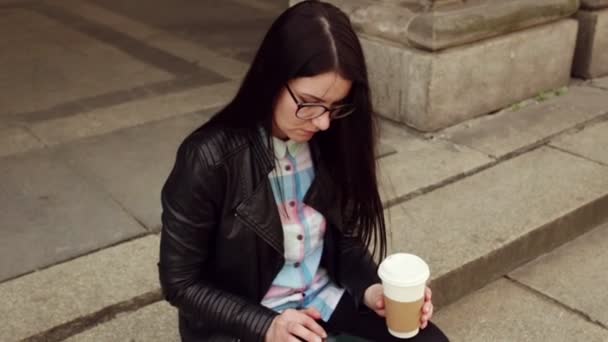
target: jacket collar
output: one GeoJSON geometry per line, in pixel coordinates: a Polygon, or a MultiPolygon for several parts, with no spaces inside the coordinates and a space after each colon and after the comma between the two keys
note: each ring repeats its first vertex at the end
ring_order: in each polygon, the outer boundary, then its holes
{"type": "MultiPolygon", "coordinates": [[[[253,132],[249,135],[255,179],[254,177],[253,191],[237,206],[236,211],[240,218],[251,227],[256,233],[260,237],[281,255],[284,255],[283,229],[268,176],[274,167],[274,158],[263,136],[257,132],[253,132]]],[[[335,203],[335,187],[325,166],[320,161],[320,150],[314,140],[309,143],[315,169],[315,177],[304,199],[304,203],[323,214],[328,223],[341,227],[338,203],[335,203]]]]}

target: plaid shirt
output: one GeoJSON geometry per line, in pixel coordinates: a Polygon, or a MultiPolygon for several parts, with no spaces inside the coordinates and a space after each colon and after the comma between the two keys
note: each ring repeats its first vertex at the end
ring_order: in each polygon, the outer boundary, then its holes
{"type": "Polygon", "coordinates": [[[324,321],[329,320],[344,291],[331,281],[325,269],[320,266],[326,222],[322,214],[302,202],[315,176],[310,151],[307,143],[299,144],[292,141],[285,142],[273,137],[274,148],[276,157],[275,168],[269,175],[270,180],[283,227],[284,237],[285,262],[284,266],[274,280],[272,285],[262,301],[262,305],[279,312],[289,309],[299,309],[313,307],[319,311],[324,321]]]}

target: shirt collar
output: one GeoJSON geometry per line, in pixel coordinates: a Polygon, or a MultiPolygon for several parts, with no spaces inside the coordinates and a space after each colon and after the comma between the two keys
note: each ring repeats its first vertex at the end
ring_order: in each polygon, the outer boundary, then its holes
{"type": "Polygon", "coordinates": [[[300,148],[304,143],[300,143],[290,140],[284,141],[273,136],[273,144],[275,156],[279,159],[285,158],[288,151],[292,157],[295,157],[300,148]]]}
{"type": "MultiPolygon", "coordinates": [[[[285,157],[288,151],[291,156],[295,157],[299,150],[301,146],[302,146],[308,143],[298,143],[292,140],[285,141],[273,136],[272,135],[274,152],[276,158],[281,159],[285,157]]],[[[264,140],[268,137],[265,129],[261,126],[258,127],[260,133],[264,140]]]]}

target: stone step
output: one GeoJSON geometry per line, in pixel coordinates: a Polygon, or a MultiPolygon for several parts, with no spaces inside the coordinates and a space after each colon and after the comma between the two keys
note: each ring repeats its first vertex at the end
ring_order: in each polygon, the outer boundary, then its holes
{"type": "Polygon", "coordinates": [[[452,341],[483,342],[534,341],[569,342],[574,341],[597,342],[605,342],[608,338],[608,331],[589,322],[572,312],[564,310],[553,303],[505,279],[500,279],[440,311],[435,316],[435,323],[442,328],[452,341]]]}
{"type": "MultiPolygon", "coordinates": [[[[608,337],[608,317],[605,313],[605,303],[602,286],[606,281],[606,275],[602,272],[608,241],[608,222],[592,231],[523,266],[510,274],[508,278],[502,278],[439,310],[435,315],[434,321],[455,341],[557,341],[605,341],[608,337]]],[[[75,335],[66,340],[72,342],[105,341],[110,340],[149,341],[179,341],[179,336],[175,309],[162,300],[139,309],[118,314],[114,318],[75,335]]]]}
{"type": "Polygon", "coordinates": [[[109,248],[15,279],[0,284],[0,317],[3,317],[3,323],[0,327],[0,341],[15,341],[24,339],[29,337],[31,341],[58,341],[81,331],[92,323],[105,321],[121,312],[131,310],[160,300],[160,295],[156,263],[158,259],[159,236],[151,235],[109,248]]]}
{"type": "MultiPolygon", "coordinates": [[[[594,160],[594,148],[581,144],[576,155],[569,152],[563,143],[556,142],[560,149],[544,146],[500,163],[473,175],[393,207],[387,210],[391,231],[391,251],[407,251],[420,255],[430,263],[435,299],[438,306],[447,304],[504,275],[516,267],[572,239],[608,219],[608,169],[605,164],[594,160]]],[[[604,135],[608,134],[606,125],[599,125],[580,132],[570,140],[583,141],[586,135],[598,135],[597,130],[602,130],[604,135]]]]}
{"type": "Polygon", "coordinates": [[[608,256],[608,222],[590,232],[531,262],[510,273],[508,278],[561,304],[572,311],[579,313],[589,321],[601,326],[608,330],[608,296],[606,296],[606,284],[608,284],[608,273],[606,273],[608,256]]]}
{"type": "Polygon", "coordinates": [[[568,88],[543,94],[501,111],[493,115],[481,117],[438,132],[435,137],[448,140],[456,144],[463,145],[497,159],[503,159],[518,153],[524,152],[535,146],[541,145],[556,136],[564,133],[571,129],[580,129],[589,123],[598,120],[605,120],[608,113],[608,91],[595,87],[570,85],[568,88]]]}
{"type": "MultiPolygon", "coordinates": [[[[433,284],[439,305],[448,303],[504,274],[519,264],[538,255],[528,249],[532,246],[540,246],[545,251],[570,239],[607,217],[605,169],[608,158],[603,143],[608,135],[608,93],[601,87],[603,79],[592,82],[595,87],[577,86],[521,104],[521,108],[511,108],[494,115],[473,120],[434,134],[425,134],[424,149],[417,147],[420,141],[406,134],[386,129],[388,140],[403,143],[393,143],[398,153],[389,157],[398,161],[388,173],[388,204],[406,202],[387,211],[393,230],[393,250],[417,251],[430,258],[434,269],[433,284]],[[581,223],[577,230],[564,226],[565,222],[581,223]],[[475,270],[481,271],[481,276],[472,276],[475,270]],[[594,190],[585,193],[585,186],[594,190]],[[537,188],[547,192],[535,193],[537,188]],[[588,174],[580,173],[587,167],[588,174]]],[[[388,164],[388,157],[381,161],[381,167],[388,164]]]]}
{"type": "MultiPolygon", "coordinates": [[[[529,113],[540,112],[530,125],[518,124],[520,141],[507,137],[492,141],[488,133],[483,140],[468,139],[459,140],[449,135],[427,139],[385,122],[382,126],[382,142],[386,145],[380,163],[393,184],[383,183],[383,191],[393,191],[382,198],[393,206],[386,210],[392,234],[391,249],[417,253],[429,261],[433,274],[432,283],[436,305],[445,305],[505,274],[518,265],[584,232],[608,216],[608,168],[602,142],[608,134],[608,126],[601,109],[602,97],[590,88],[578,93],[567,93],[582,98],[584,105],[566,107],[572,115],[557,115],[550,109],[559,105],[544,107],[552,101],[573,102],[573,97],[559,97],[528,108],[529,113]],[[568,121],[547,126],[545,116],[568,121]],[[573,125],[578,128],[569,134],[563,134],[573,125]]],[[[0,315],[11,318],[0,330],[0,340],[22,339],[31,336],[70,336],[88,328],[96,322],[105,322],[122,312],[135,310],[140,306],[160,299],[156,277],[157,237],[148,237],[80,258],[0,284],[0,291],[6,294],[0,315]],[[128,255],[137,243],[142,243],[146,252],[137,257],[128,255]],[[145,275],[131,269],[142,265],[146,266],[145,275]]],[[[148,229],[158,230],[158,202],[149,194],[158,193],[162,174],[167,172],[175,145],[184,134],[207,116],[197,113],[81,140],[77,144],[60,146],[54,154],[85,179],[99,186],[148,229]],[[154,185],[144,192],[138,191],[136,179],[119,177],[133,169],[147,170],[146,182],[154,185]],[[111,158],[133,161],[116,170],[105,170],[111,158]],[[148,150],[162,151],[161,155],[135,152],[148,150]],[[170,146],[153,146],[168,142],[170,146]],[[148,137],[164,137],[155,141],[148,137]],[[116,148],[128,145],[129,149],[116,148]]],[[[492,121],[516,122],[523,117],[511,112],[511,121],[498,114],[468,128],[476,138],[475,130],[498,130],[500,125],[492,121]]],[[[160,306],[169,321],[174,319],[174,309],[160,306]]]]}
{"type": "MultiPolygon", "coordinates": [[[[584,143],[588,135],[595,136],[606,127],[603,122],[569,136],[558,139],[549,145],[495,165],[487,169],[389,208],[387,214],[392,232],[391,251],[403,250],[420,254],[431,265],[435,303],[441,307],[502,276],[523,263],[583,233],[608,218],[608,168],[596,159],[593,146],[589,147],[584,143]],[[580,141],[581,145],[567,145],[568,141],[580,141]],[[568,152],[576,147],[576,156],[568,152]]],[[[36,336],[40,339],[52,336],[73,337],[74,341],[99,340],[121,331],[135,340],[141,340],[137,334],[151,336],[149,340],[171,340],[176,337],[175,310],[165,303],[150,304],[160,300],[155,266],[158,244],[158,236],[149,236],[58,265],[51,268],[0,284],[0,291],[12,300],[0,304],[1,316],[10,318],[0,330],[0,340],[10,340],[36,336]],[[142,333],[140,326],[151,319],[156,322],[142,333]],[[103,323],[93,329],[94,323],[103,323]]],[[[499,290],[512,291],[518,296],[518,290],[498,284],[499,290]]],[[[513,312],[526,309],[514,307],[513,312]]]]}
{"type": "MultiPolygon", "coordinates": [[[[392,147],[395,152],[379,160],[379,176],[381,197],[387,206],[409,199],[490,167],[545,144],[570,132],[575,132],[595,123],[608,120],[608,92],[601,87],[605,79],[598,79],[593,83],[594,87],[575,85],[528,100],[523,103],[490,116],[481,117],[432,134],[419,134],[388,121],[381,121],[381,142],[392,147]]],[[[594,133],[587,137],[586,145],[595,146],[597,150],[593,155],[602,154],[602,144],[593,144],[597,140],[605,139],[600,128],[596,128],[594,133]]]]}
{"type": "Polygon", "coordinates": [[[393,148],[395,152],[379,159],[378,174],[380,193],[383,202],[387,207],[438,186],[453,179],[473,172],[494,162],[493,159],[482,153],[466,146],[456,144],[450,141],[440,140],[426,140],[405,131],[400,127],[387,122],[382,122],[381,129],[381,142],[385,145],[393,148]]]}
{"type": "Polygon", "coordinates": [[[166,119],[189,113],[215,108],[225,105],[234,94],[238,85],[234,80],[221,83],[191,88],[186,90],[159,96],[126,102],[113,106],[80,113],[72,116],[59,118],[32,123],[29,127],[34,134],[47,146],[52,146],[88,137],[101,135],[123,129],[143,124],[166,119]]]}
{"type": "Polygon", "coordinates": [[[89,137],[74,142],[0,158],[0,174],[5,181],[0,194],[0,201],[3,205],[0,211],[0,227],[19,227],[4,230],[0,239],[0,282],[122,242],[150,232],[158,232],[160,227],[160,190],[172,167],[178,145],[186,135],[206,121],[215,108],[116,131],[108,134],[89,137]],[[32,245],[41,247],[22,253],[32,245]]]}
{"type": "Polygon", "coordinates": [[[444,308],[435,315],[435,320],[454,341],[556,341],[608,341],[608,299],[605,295],[605,285],[608,281],[608,276],[605,271],[608,254],[608,224],[604,224],[590,232],[523,266],[503,278],[444,308]]]}
{"type": "Polygon", "coordinates": [[[602,77],[604,78],[600,78],[594,79],[591,81],[593,85],[599,88],[606,90],[608,90],[608,77],[602,77]]]}
{"type": "Polygon", "coordinates": [[[65,340],[67,342],[125,341],[140,342],[149,341],[177,342],[181,341],[179,336],[177,320],[177,312],[171,305],[164,301],[161,301],[147,306],[135,311],[122,314],[110,321],[99,325],[65,340]]]}
{"type": "MultiPolygon", "coordinates": [[[[588,233],[525,265],[510,274],[509,278],[500,279],[440,310],[434,315],[434,320],[453,341],[485,342],[490,341],[605,341],[608,337],[608,316],[605,310],[607,304],[603,286],[608,280],[602,271],[608,248],[608,224],[604,224],[588,233]]],[[[67,339],[68,342],[108,341],[112,340],[147,341],[179,341],[179,336],[175,309],[165,302],[157,302],[137,310],[117,315],[113,320],[101,324],[67,339]]]]}

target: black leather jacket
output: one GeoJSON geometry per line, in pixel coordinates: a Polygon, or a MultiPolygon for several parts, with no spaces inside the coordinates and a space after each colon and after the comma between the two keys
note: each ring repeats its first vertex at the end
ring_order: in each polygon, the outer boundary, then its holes
{"type": "MultiPolygon", "coordinates": [[[[174,167],[162,190],[162,225],[159,270],[160,280],[165,298],[179,310],[180,330],[183,341],[263,341],[267,330],[277,313],[259,304],[284,263],[282,226],[268,177],[275,163],[259,132],[208,125],[190,135],[179,147],[174,167]]],[[[312,140],[311,147],[317,175],[303,201],[324,215],[328,223],[324,244],[322,267],[326,268],[332,280],[344,288],[360,303],[366,287],[378,281],[376,264],[359,240],[343,233],[341,216],[331,180],[319,159],[319,152],[312,140]]]]}

